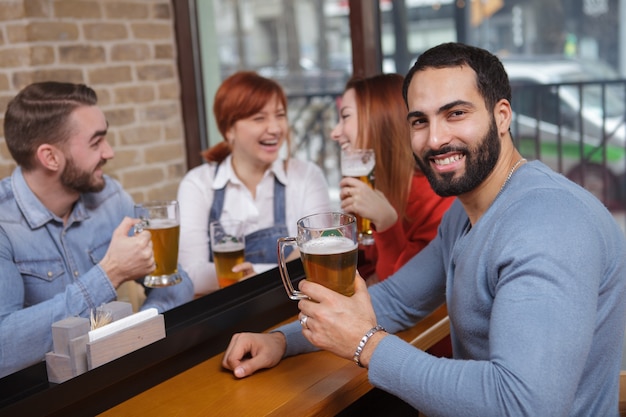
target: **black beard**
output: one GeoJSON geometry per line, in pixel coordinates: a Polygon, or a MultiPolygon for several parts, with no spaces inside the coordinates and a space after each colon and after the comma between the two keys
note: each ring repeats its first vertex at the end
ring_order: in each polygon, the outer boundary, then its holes
{"type": "Polygon", "coordinates": [[[474,149],[466,148],[445,147],[437,151],[427,151],[422,158],[415,155],[415,161],[419,167],[426,176],[431,186],[436,193],[442,197],[457,196],[473,190],[481,184],[493,170],[499,158],[501,150],[501,145],[495,121],[493,118],[489,130],[486,134],[474,149]],[[431,166],[429,162],[429,158],[440,154],[444,154],[450,152],[462,152],[465,158],[465,174],[459,178],[453,178],[455,173],[437,173],[431,166]]]}
{"type": "MultiPolygon", "coordinates": [[[[67,164],[62,172],[60,180],[63,186],[79,193],[99,192],[103,190],[105,186],[104,177],[101,182],[93,182],[93,173],[80,170],[71,158],[67,158],[67,164]]],[[[106,160],[102,160],[98,165],[97,169],[106,163],[106,160]]]]}

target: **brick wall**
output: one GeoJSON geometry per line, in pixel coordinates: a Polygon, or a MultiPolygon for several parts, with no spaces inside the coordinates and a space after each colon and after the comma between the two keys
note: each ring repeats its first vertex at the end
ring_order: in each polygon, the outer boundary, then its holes
{"type": "Polygon", "coordinates": [[[172,7],[169,0],[0,0],[0,179],[10,175],[15,166],[4,141],[3,120],[8,101],[22,88],[31,82],[50,80],[84,83],[94,88],[99,98],[99,103],[109,122],[109,133],[107,137],[115,151],[115,158],[105,166],[105,171],[119,180],[136,201],[175,198],[178,184],[186,171],[184,132],[181,116],[180,87],[176,63],[176,50],[172,7]]]}

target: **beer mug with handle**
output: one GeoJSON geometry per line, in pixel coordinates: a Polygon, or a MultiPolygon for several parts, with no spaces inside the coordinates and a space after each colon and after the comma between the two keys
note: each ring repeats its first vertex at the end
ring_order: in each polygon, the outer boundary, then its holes
{"type": "Polygon", "coordinates": [[[346,296],[352,296],[354,292],[354,281],[356,272],[358,252],[358,236],[355,216],[346,213],[334,212],[327,212],[307,216],[297,221],[297,237],[283,237],[278,239],[277,246],[279,269],[283,283],[289,297],[293,300],[300,300],[308,297],[293,287],[286,264],[285,249],[289,246],[296,246],[299,250],[307,280],[321,284],[346,296]]]}
{"type": "Polygon", "coordinates": [[[135,216],[141,220],[134,228],[134,232],[138,233],[145,229],[150,230],[156,269],[144,278],[144,285],[148,287],[166,287],[180,283],[183,279],[178,272],[178,258],[180,222],[178,201],[173,201],[155,201],[134,205],[135,216]]]}

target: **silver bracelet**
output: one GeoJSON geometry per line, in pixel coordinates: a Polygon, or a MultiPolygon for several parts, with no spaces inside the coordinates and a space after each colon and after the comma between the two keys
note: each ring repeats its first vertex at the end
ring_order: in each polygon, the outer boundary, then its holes
{"type": "Polygon", "coordinates": [[[381,331],[386,331],[381,325],[377,325],[366,333],[360,341],[353,356],[353,360],[359,367],[363,367],[360,361],[360,356],[365,346],[368,341],[376,332],[381,331]]]}

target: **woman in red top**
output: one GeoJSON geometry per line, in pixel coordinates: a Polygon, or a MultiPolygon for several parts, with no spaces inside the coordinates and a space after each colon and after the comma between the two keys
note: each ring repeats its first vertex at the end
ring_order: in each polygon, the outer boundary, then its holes
{"type": "Polygon", "coordinates": [[[376,162],[375,171],[375,189],[354,178],[344,177],[340,183],[341,208],[345,211],[370,219],[374,230],[374,245],[360,247],[359,260],[359,273],[370,284],[387,278],[429,243],[435,236],[442,216],[453,202],[453,198],[444,198],[435,194],[426,178],[416,167],[411,147],[409,125],[406,119],[407,109],[402,96],[403,77],[398,74],[384,74],[376,76],[348,81],[341,100],[339,121],[331,133],[332,139],[339,142],[342,148],[350,146],[359,149],[374,148],[376,162]]]}

